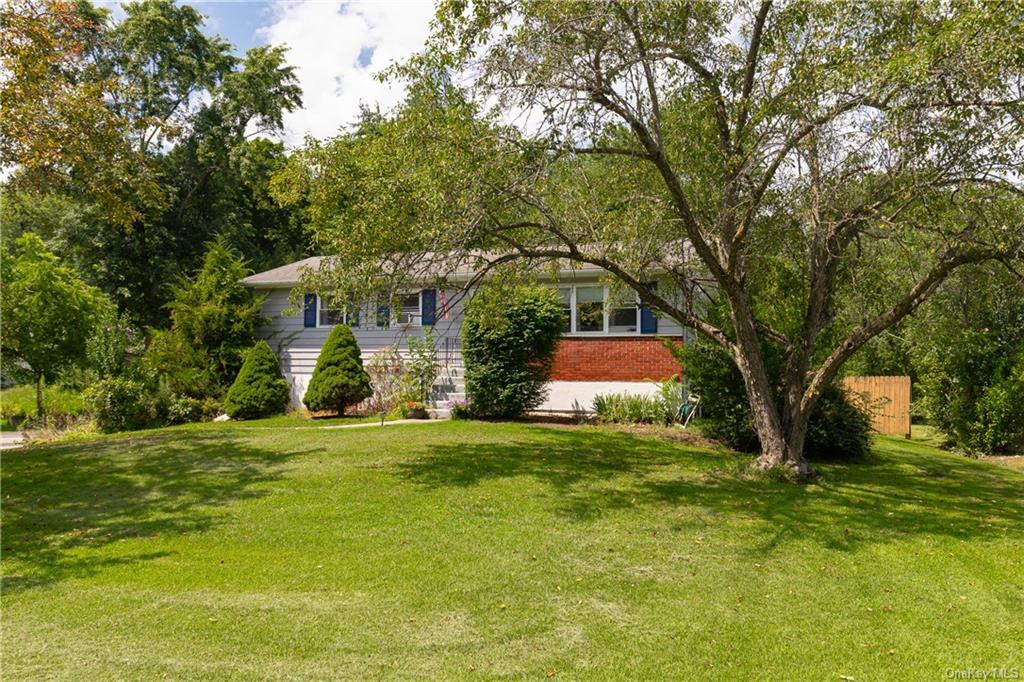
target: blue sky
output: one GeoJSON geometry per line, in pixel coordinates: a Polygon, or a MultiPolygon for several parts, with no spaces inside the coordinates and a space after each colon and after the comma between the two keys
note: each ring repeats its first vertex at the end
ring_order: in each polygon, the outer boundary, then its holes
{"type": "MultiPolygon", "coordinates": [[[[325,137],[335,134],[343,127],[355,121],[361,103],[387,111],[401,101],[405,92],[400,85],[378,82],[376,74],[393,62],[403,60],[421,50],[428,34],[434,6],[432,0],[305,0],[230,1],[184,0],[208,17],[205,31],[218,34],[233,44],[239,56],[249,48],[261,44],[285,45],[289,49],[287,59],[294,66],[303,89],[304,108],[285,116],[285,143],[299,145],[305,136],[325,137]]],[[[123,15],[111,1],[103,4],[113,8],[115,19],[123,15]]]]}
{"type": "Polygon", "coordinates": [[[188,3],[207,16],[207,32],[219,34],[233,44],[240,55],[252,47],[266,42],[266,38],[260,35],[260,28],[269,24],[275,14],[271,2],[259,1],[222,1],[200,1],[188,3]]]}

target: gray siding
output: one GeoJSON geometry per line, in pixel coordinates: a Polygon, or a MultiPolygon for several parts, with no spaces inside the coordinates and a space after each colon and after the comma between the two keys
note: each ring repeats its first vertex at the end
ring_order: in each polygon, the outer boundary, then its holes
{"type": "MultiPolygon", "coordinates": [[[[280,358],[283,373],[297,375],[312,374],[320,349],[331,331],[331,327],[304,328],[301,304],[294,306],[289,300],[290,288],[262,290],[266,297],[262,307],[263,313],[271,320],[261,333],[280,358]],[[286,314],[290,308],[297,308],[290,314],[286,314]]],[[[361,326],[351,328],[359,344],[364,361],[377,352],[389,346],[396,346],[400,351],[407,350],[409,337],[422,337],[425,328],[417,325],[387,328],[375,327],[376,307],[366,305],[360,314],[361,326]]],[[[440,313],[440,291],[438,297],[438,317],[433,328],[440,356],[446,348],[457,350],[463,308],[462,301],[454,301],[454,292],[446,292],[451,305],[450,319],[443,319],[440,313]]]]}

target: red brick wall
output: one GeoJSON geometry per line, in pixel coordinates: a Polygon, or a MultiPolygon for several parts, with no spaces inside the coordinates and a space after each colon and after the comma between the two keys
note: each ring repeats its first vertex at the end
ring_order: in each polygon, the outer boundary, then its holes
{"type": "MultiPolygon", "coordinates": [[[[565,337],[561,339],[556,349],[551,379],[565,381],[637,381],[666,379],[681,372],[681,368],[659,339],[648,336],[634,337],[597,337],[593,338],[565,337]]],[[[681,337],[676,338],[677,342],[682,343],[681,337]]]]}

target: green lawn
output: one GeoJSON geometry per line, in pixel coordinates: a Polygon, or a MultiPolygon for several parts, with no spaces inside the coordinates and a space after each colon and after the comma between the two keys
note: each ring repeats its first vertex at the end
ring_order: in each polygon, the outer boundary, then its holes
{"type": "MultiPolygon", "coordinates": [[[[10,422],[11,417],[34,417],[37,409],[36,400],[36,389],[34,385],[19,385],[0,390],[0,430],[16,430],[10,422]]],[[[45,414],[53,416],[77,416],[85,410],[85,404],[81,394],[58,386],[44,386],[43,395],[43,402],[45,414]]]]}
{"type": "Polygon", "coordinates": [[[456,422],[345,430],[246,428],[208,424],[3,452],[3,679],[418,678],[776,679],[944,679],[948,668],[1024,667],[1024,472],[946,454],[919,443],[880,438],[875,462],[857,466],[828,465],[819,484],[807,486],[737,477],[741,456],[595,427],[570,428],[456,422]]]}

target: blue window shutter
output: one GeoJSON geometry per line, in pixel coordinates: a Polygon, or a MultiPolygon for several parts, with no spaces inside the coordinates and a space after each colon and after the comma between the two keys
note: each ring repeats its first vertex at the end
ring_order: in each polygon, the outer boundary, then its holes
{"type": "Polygon", "coordinates": [[[423,289],[421,295],[421,309],[422,313],[421,322],[422,326],[432,326],[435,324],[436,310],[436,289],[423,289]]]}
{"type": "Polygon", "coordinates": [[[316,327],[317,317],[317,296],[313,293],[306,293],[304,297],[304,327],[309,328],[316,327]]]}
{"type": "MultiPolygon", "coordinates": [[[[642,334],[656,334],[658,331],[658,320],[653,311],[646,305],[641,302],[640,313],[641,318],[640,323],[640,330],[642,334]]],[[[657,288],[655,282],[646,283],[652,290],[657,288]]]]}

